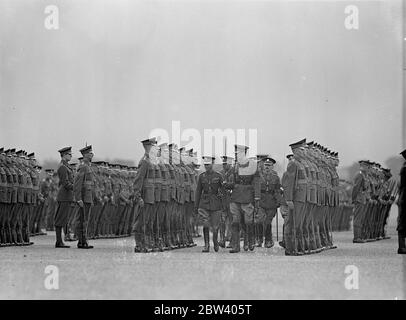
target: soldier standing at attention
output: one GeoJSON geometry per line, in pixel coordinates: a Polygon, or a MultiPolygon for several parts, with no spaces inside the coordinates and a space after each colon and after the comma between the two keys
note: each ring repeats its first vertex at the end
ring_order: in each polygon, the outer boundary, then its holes
{"type": "MultiPolygon", "coordinates": [[[[406,235],[406,211],[405,207],[406,203],[406,162],[402,166],[400,173],[399,197],[398,200],[398,224],[397,228],[398,234],[398,254],[406,254],[406,245],[405,241],[406,235]]],[[[406,149],[400,153],[406,161],[406,159],[406,149]]]]}
{"type": "Polygon", "coordinates": [[[155,199],[154,192],[155,172],[155,168],[154,164],[156,163],[155,153],[151,151],[152,147],[156,145],[157,142],[155,138],[151,138],[142,141],[145,152],[144,156],[139,162],[137,174],[134,181],[134,192],[135,200],[140,204],[140,211],[134,225],[135,237],[135,252],[149,252],[147,246],[150,245],[152,237],[151,229],[149,227],[150,219],[153,214],[155,199]]]}
{"type": "Polygon", "coordinates": [[[284,221],[285,225],[284,229],[285,255],[304,255],[304,241],[302,232],[302,228],[304,219],[304,213],[307,196],[307,178],[305,168],[301,163],[300,160],[303,155],[304,146],[306,143],[306,138],[290,145],[295,158],[289,162],[286,173],[284,176],[284,183],[283,187],[284,191],[284,197],[289,208],[289,212],[284,221]]]}
{"type": "Polygon", "coordinates": [[[203,226],[204,244],[204,248],[201,252],[209,252],[210,245],[209,242],[209,229],[212,228],[213,238],[213,246],[216,253],[219,249],[218,236],[218,232],[220,223],[222,208],[221,193],[222,195],[222,186],[223,180],[221,174],[213,170],[214,157],[205,156],[203,159],[203,163],[205,167],[205,171],[199,175],[195,195],[195,211],[197,211],[203,226]]]}
{"type": "Polygon", "coordinates": [[[78,242],[77,247],[80,249],[92,249],[93,247],[87,243],[87,232],[90,211],[93,204],[93,200],[95,196],[95,179],[94,174],[91,168],[91,163],[93,156],[92,145],[79,149],[83,157],[83,164],[80,165],[74,180],[74,196],[75,200],[79,206],[79,209],[77,213],[77,232],[78,242]]]}
{"type": "Polygon", "coordinates": [[[74,179],[73,172],[69,164],[72,157],[71,147],[64,147],[58,151],[61,157],[61,162],[57,171],[59,179],[59,188],[57,198],[58,205],[55,214],[54,222],[56,234],[56,239],[55,248],[69,248],[69,246],[65,245],[62,239],[62,229],[68,224],[69,216],[71,211],[73,199],[73,185],[74,179]]]}
{"type": "Polygon", "coordinates": [[[354,180],[354,186],[352,192],[352,201],[354,205],[353,231],[354,234],[353,243],[363,243],[366,241],[362,238],[362,234],[364,219],[363,213],[365,212],[364,208],[367,204],[367,198],[366,193],[368,189],[367,181],[366,177],[367,165],[367,161],[363,160],[359,161],[360,169],[356,176],[354,180]]]}

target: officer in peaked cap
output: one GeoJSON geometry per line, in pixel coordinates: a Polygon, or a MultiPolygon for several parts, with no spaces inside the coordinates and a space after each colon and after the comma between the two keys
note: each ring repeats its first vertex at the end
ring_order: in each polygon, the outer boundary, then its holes
{"type": "Polygon", "coordinates": [[[244,249],[246,252],[249,248],[252,252],[255,248],[255,236],[254,215],[259,209],[259,205],[261,196],[259,175],[257,162],[247,158],[247,153],[248,147],[241,145],[235,145],[236,161],[236,166],[234,169],[233,179],[231,183],[227,183],[225,187],[232,190],[230,202],[230,211],[233,218],[232,227],[232,249],[229,253],[236,253],[240,251],[240,229],[241,227],[245,228],[244,239],[244,249]]]}
{"type": "Polygon", "coordinates": [[[195,205],[201,222],[203,226],[204,244],[204,248],[201,252],[209,252],[210,245],[209,242],[209,234],[210,228],[212,228],[214,252],[218,252],[219,248],[218,237],[222,208],[222,204],[221,197],[223,185],[223,179],[220,173],[213,170],[213,165],[216,157],[208,156],[203,156],[203,163],[205,167],[205,171],[199,175],[195,196],[195,205]]]}
{"type": "Polygon", "coordinates": [[[57,208],[55,215],[54,222],[56,234],[56,239],[55,248],[70,248],[63,243],[62,236],[62,229],[66,227],[72,210],[73,197],[73,193],[74,173],[69,163],[72,157],[72,149],[69,145],[69,147],[65,147],[59,150],[58,151],[61,157],[61,161],[57,171],[58,176],[59,180],[57,200],[58,203],[57,208]]]}
{"type": "Polygon", "coordinates": [[[83,163],[79,167],[77,174],[75,174],[73,191],[75,200],[79,206],[79,209],[77,213],[77,228],[78,242],[77,247],[80,249],[92,249],[93,247],[87,243],[87,230],[90,211],[93,204],[95,193],[95,176],[91,168],[91,162],[94,154],[91,145],[83,147],[80,151],[83,157],[83,163]]]}
{"type": "Polygon", "coordinates": [[[148,252],[152,250],[154,239],[154,235],[152,231],[152,219],[155,208],[155,197],[154,193],[155,183],[155,167],[157,163],[157,159],[156,154],[153,148],[157,143],[156,138],[150,138],[141,141],[145,151],[143,158],[139,162],[137,174],[135,178],[133,187],[135,199],[140,207],[139,213],[134,225],[135,237],[135,247],[134,252],[148,252]]]}
{"type": "Polygon", "coordinates": [[[288,165],[283,187],[284,191],[284,197],[289,208],[289,212],[284,221],[285,223],[284,233],[285,247],[285,255],[304,255],[304,240],[302,232],[304,220],[304,211],[306,200],[306,181],[307,177],[305,168],[300,159],[303,158],[306,139],[303,139],[289,145],[291,148],[294,155],[294,160],[290,161],[288,165]]]}

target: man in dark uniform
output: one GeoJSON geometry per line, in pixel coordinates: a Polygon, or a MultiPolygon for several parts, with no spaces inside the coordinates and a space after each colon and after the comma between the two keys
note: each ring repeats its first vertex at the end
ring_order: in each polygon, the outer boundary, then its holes
{"type": "Polygon", "coordinates": [[[367,204],[367,198],[366,194],[368,189],[366,176],[367,166],[368,161],[364,160],[359,161],[360,166],[360,170],[357,174],[354,180],[354,186],[352,192],[352,201],[354,205],[354,209],[353,228],[354,236],[353,243],[363,243],[366,241],[362,237],[362,232],[364,221],[364,209],[367,204]]]}
{"type": "Polygon", "coordinates": [[[304,241],[302,233],[302,229],[307,192],[307,178],[305,168],[300,161],[304,153],[303,152],[306,142],[306,138],[302,140],[291,144],[290,145],[295,158],[288,164],[286,174],[283,181],[284,197],[289,208],[288,214],[284,220],[285,225],[284,230],[285,251],[285,255],[304,255],[304,241]]]}
{"type": "Polygon", "coordinates": [[[209,242],[209,229],[212,228],[214,249],[217,253],[219,249],[218,234],[222,210],[222,203],[221,199],[223,178],[222,178],[221,174],[213,170],[213,164],[216,157],[205,156],[203,159],[203,163],[205,167],[205,171],[199,175],[195,195],[195,211],[197,211],[203,226],[204,244],[204,248],[201,252],[209,252],[210,245],[209,242]]]}
{"type": "MultiPolygon", "coordinates": [[[[405,209],[406,203],[406,162],[402,166],[400,173],[399,197],[398,200],[398,224],[397,228],[398,234],[398,254],[406,254],[406,245],[405,241],[406,237],[406,207],[405,209]]],[[[400,153],[406,161],[406,159],[406,149],[400,153]]]]}
{"type": "Polygon", "coordinates": [[[240,251],[240,229],[242,220],[244,220],[246,229],[244,237],[244,251],[248,250],[252,251],[255,249],[254,218],[255,212],[259,210],[260,194],[260,190],[259,175],[256,161],[254,160],[248,159],[246,153],[248,148],[247,146],[235,145],[236,159],[236,164],[232,178],[232,182],[225,184],[225,187],[232,190],[230,204],[230,211],[233,218],[232,227],[232,249],[229,253],[236,253],[240,251]]]}
{"type": "Polygon", "coordinates": [[[57,198],[58,205],[55,214],[54,222],[56,234],[56,239],[55,248],[69,248],[69,246],[65,245],[62,239],[62,229],[66,227],[68,223],[70,214],[72,209],[73,199],[73,191],[74,175],[69,163],[72,157],[71,147],[64,147],[58,151],[61,157],[61,161],[57,172],[59,180],[59,188],[57,198]]]}
{"type": "Polygon", "coordinates": [[[156,138],[152,138],[141,141],[145,150],[145,153],[138,166],[138,171],[134,181],[134,194],[135,200],[140,204],[140,209],[134,225],[135,237],[135,252],[148,252],[151,248],[151,240],[153,236],[150,226],[150,220],[153,213],[155,201],[154,191],[155,185],[155,164],[157,163],[156,154],[150,150],[157,144],[156,138]]]}
{"type": "MultiPolygon", "coordinates": [[[[276,162],[273,158],[267,157],[260,160],[263,164],[262,169],[260,173],[261,193],[261,198],[259,210],[259,214],[264,224],[265,247],[269,248],[273,247],[274,243],[272,238],[272,222],[277,213],[277,210],[280,206],[282,202],[281,185],[279,177],[273,169],[274,165],[276,162]]],[[[262,244],[262,236],[259,243],[262,244]]]]}
{"type": "Polygon", "coordinates": [[[78,243],[77,247],[80,249],[92,249],[93,247],[87,243],[87,230],[90,211],[93,204],[93,200],[95,196],[95,179],[94,174],[91,168],[91,162],[93,157],[92,146],[83,147],[80,151],[83,157],[83,163],[79,167],[77,174],[75,175],[73,191],[75,200],[79,206],[77,221],[77,229],[78,243]]]}

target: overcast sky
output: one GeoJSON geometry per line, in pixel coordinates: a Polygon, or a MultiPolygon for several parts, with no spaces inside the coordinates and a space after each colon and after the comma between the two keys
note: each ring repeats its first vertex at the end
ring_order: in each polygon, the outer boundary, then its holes
{"type": "Polygon", "coordinates": [[[284,163],[289,144],[304,137],[317,141],[339,152],[342,165],[346,166],[362,158],[383,162],[389,157],[397,154],[406,146],[402,145],[402,34],[401,1],[333,1],[288,1],[106,1],[102,0],[50,1],[59,8],[59,30],[48,30],[44,27],[45,9],[49,1],[30,1],[0,0],[0,145],[35,151],[39,161],[58,157],[57,149],[72,144],[76,157],[85,143],[92,144],[97,157],[139,159],[143,151],[140,141],[156,128],[171,130],[172,121],[180,121],[181,130],[193,127],[203,133],[203,129],[258,129],[258,153],[270,153],[279,163],[284,163]],[[346,30],[344,9],[349,4],[356,4],[359,10],[359,30],[346,30]]]}

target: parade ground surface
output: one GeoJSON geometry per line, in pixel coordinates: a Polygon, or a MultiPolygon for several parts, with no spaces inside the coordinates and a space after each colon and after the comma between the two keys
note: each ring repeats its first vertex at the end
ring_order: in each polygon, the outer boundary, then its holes
{"type": "Polygon", "coordinates": [[[71,249],[55,249],[53,231],[44,236],[31,237],[35,244],[28,247],[0,247],[0,299],[7,299],[268,299],[404,299],[406,287],[406,257],[397,254],[397,240],[395,228],[397,211],[392,210],[388,231],[391,239],[361,244],[352,244],[352,232],[334,232],[334,241],[338,248],[317,254],[297,257],[285,256],[282,248],[276,245],[273,249],[257,248],[254,252],[228,253],[229,249],[222,249],[218,252],[201,253],[203,242],[202,237],[195,238],[196,247],[166,251],[162,253],[135,254],[133,250],[134,244],[133,238],[90,240],[95,247],[91,250],[80,250],[76,248],[76,242],[70,242],[71,249]],[[45,285],[46,274],[45,270],[48,265],[55,265],[59,271],[58,290],[48,290],[45,285]],[[358,288],[348,288],[348,282],[354,286],[354,270],[358,270],[358,288]]]}

